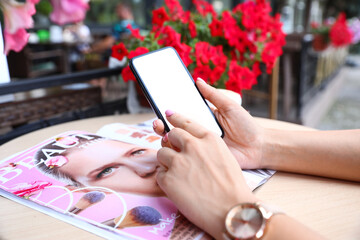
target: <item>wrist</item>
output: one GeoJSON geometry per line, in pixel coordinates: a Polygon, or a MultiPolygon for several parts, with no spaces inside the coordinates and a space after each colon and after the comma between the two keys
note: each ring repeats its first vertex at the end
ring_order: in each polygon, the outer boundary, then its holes
{"type": "Polygon", "coordinates": [[[233,202],[222,206],[221,215],[220,213],[221,217],[217,223],[218,227],[219,225],[219,230],[215,232],[217,234],[212,236],[216,238],[214,239],[226,239],[223,234],[227,232],[226,227],[225,221],[230,209],[237,205],[247,203],[255,204],[259,202],[261,202],[255,195],[250,192],[250,195],[249,193],[245,193],[239,194],[236,196],[236,200],[232,201],[233,202]]]}
{"type": "Polygon", "coordinates": [[[267,129],[265,129],[264,132],[263,136],[262,149],[261,164],[261,168],[271,169],[278,170],[278,165],[279,167],[278,159],[280,155],[281,158],[285,157],[281,155],[280,150],[283,147],[280,147],[284,144],[281,142],[281,138],[279,136],[279,130],[267,129]]]}
{"type": "Polygon", "coordinates": [[[280,215],[285,213],[276,206],[270,205],[259,201],[254,203],[241,203],[233,206],[227,213],[225,220],[225,231],[222,236],[222,239],[228,240],[239,239],[237,240],[246,239],[262,239],[268,235],[269,228],[270,224],[270,220],[276,215],[280,214],[280,215]]]}

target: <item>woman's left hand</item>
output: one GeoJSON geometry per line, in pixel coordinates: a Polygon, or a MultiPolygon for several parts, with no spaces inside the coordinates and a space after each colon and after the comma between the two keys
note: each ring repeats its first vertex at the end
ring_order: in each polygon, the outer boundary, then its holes
{"type": "Polygon", "coordinates": [[[168,111],[166,113],[168,121],[175,127],[167,134],[163,138],[163,147],[158,152],[158,160],[161,164],[161,168],[157,175],[157,180],[159,185],[168,197],[189,220],[216,238],[220,240],[225,229],[224,221],[226,213],[233,205],[244,202],[256,202],[257,200],[247,185],[244,178],[240,167],[236,160],[222,139],[198,124],[184,117],[179,114],[168,111]]]}

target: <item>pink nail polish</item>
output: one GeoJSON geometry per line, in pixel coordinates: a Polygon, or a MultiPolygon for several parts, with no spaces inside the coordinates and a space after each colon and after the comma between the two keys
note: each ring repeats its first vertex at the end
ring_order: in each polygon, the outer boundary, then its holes
{"type": "Polygon", "coordinates": [[[175,113],[171,110],[166,110],[165,113],[166,117],[169,117],[173,115],[175,113]]]}
{"type": "Polygon", "coordinates": [[[166,133],[163,138],[163,142],[166,143],[168,142],[168,133],[166,133]]]}
{"type": "Polygon", "coordinates": [[[154,120],[153,123],[153,128],[155,129],[157,126],[156,120],[154,120]]]}

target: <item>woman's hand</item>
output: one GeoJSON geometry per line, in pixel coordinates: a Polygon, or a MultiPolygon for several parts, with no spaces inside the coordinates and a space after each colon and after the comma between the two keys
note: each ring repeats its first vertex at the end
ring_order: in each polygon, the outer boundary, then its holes
{"type": "MultiPolygon", "coordinates": [[[[213,111],[217,119],[225,132],[224,139],[225,142],[233,154],[240,165],[242,169],[251,169],[262,168],[263,165],[262,160],[262,150],[264,131],[260,126],[259,127],[249,113],[235,102],[224,95],[216,89],[210,86],[200,79],[196,83],[198,88],[204,97],[212,103],[216,107],[213,111]]],[[[154,129],[157,134],[164,135],[164,126],[161,120],[154,120],[154,129]]]]}
{"type": "Polygon", "coordinates": [[[224,222],[227,211],[234,205],[243,202],[256,202],[257,200],[247,185],[243,176],[241,169],[233,155],[222,139],[198,124],[193,122],[179,114],[168,111],[166,113],[168,121],[175,127],[170,132],[163,137],[163,146],[169,146],[161,148],[158,152],[158,157],[161,167],[157,175],[157,180],[159,185],[166,194],[175,204],[178,208],[188,219],[213,236],[218,239],[222,238],[222,234],[225,228],[224,222]]]}

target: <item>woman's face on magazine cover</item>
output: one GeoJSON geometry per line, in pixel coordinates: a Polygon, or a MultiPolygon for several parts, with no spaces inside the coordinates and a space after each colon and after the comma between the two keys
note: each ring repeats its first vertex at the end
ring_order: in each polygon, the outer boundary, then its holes
{"type": "Polygon", "coordinates": [[[158,166],[156,155],[156,150],[150,149],[127,143],[111,140],[105,140],[96,143],[86,148],[70,152],[67,156],[69,162],[61,167],[62,172],[67,174],[85,186],[96,186],[109,188],[115,191],[120,192],[135,193],[156,196],[164,195],[157,184],[156,177],[158,166]]]}

